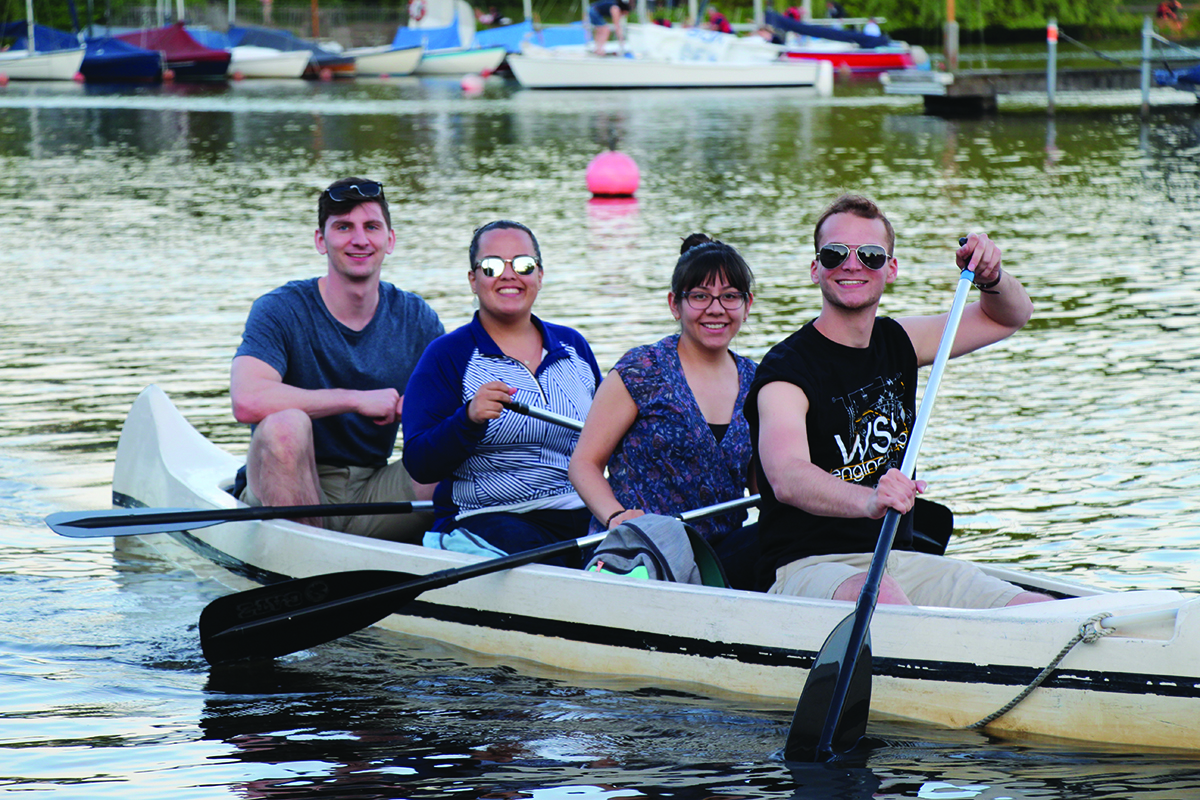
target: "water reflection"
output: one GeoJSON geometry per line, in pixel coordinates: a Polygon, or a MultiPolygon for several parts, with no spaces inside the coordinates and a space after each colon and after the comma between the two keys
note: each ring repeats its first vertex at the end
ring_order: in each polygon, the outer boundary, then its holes
{"type": "Polygon", "coordinates": [[[755,359],[817,312],[820,300],[808,277],[813,218],[841,188],[861,189],[883,202],[899,232],[900,281],[883,303],[888,315],[944,311],[954,291],[953,242],[963,230],[988,230],[1004,247],[1006,266],[1026,283],[1038,309],[1029,329],[984,353],[955,361],[947,372],[920,461],[934,499],[953,505],[959,529],[950,552],[1067,574],[1110,588],[1200,587],[1200,432],[1190,422],[1200,402],[1200,292],[1191,234],[1200,224],[1200,124],[1190,109],[1159,109],[1145,121],[1133,110],[1068,109],[953,122],[920,115],[919,100],[876,97],[853,87],[828,101],[793,92],[521,93],[492,78],[483,98],[465,99],[454,81],[404,80],[344,83],[270,82],[96,92],[85,86],[11,85],[0,93],[0,195],[7,221],[0,255],[11,285],[0,301],[0,539],[7,555],[0,581],[0,689],[6,701],[4,743],[22,748],[21,780],[57,787],[86,783],[90,797],[187,794],[230,785],[246,796],[473,796],[848,797],[1182,797],[1200,794],[1193,758],[872,723],[884,743],[859,764],[791,770],[777,758],[790,709],[516,669],[371,631],[285,662],[259,684],[233,685],[206,673],[191,626],[206,601],[225,589],[149,556],[53,539],[39,521],[50,510],[107,506],[115,441],[131,401],[146,384],[159,383],[206,436],[239,453],[248,439],[228,410],[228,367],[252,300],[280,283],[324,270],[312,246],[315,195],[336,174],[368,174],[387,183],[399,242],[384,277],[427,297],[450,328],[467,320],[465,248],[475,225],[500,216],[521,219],[537,229],[547,264],[542,312],[584,332],[604,367],[628,349],[671,332],[665,297],[681,236],[699,229],[737,246],[758,274],[757,303],[735,347],[755,359]],[[592,156],[614,142],[638,162],[642,179],[636,201],[591,203],[582,175],[592,156]]]}

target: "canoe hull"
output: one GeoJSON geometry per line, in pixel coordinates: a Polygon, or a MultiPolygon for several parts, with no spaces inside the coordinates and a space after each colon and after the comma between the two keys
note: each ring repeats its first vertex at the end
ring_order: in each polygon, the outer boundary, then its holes
{"type": "MultiPolygon", "coordinates": [[[[1004,705],[1036,676],[1094,614],[1176,610],[1172,618],[1137,624],[1091,644],[1079,643],[1040,689],[990,726],[995,729],[1150,746],[1200,748],[1200,600],[1171,591],[1104,593],[1026,574],[1026,585],[1076,591],[1080,596],[1052,603],[987,611],[880,606],[873,623],[873,712],[963,728],[1004,705]]],[[[557,669],[644,679],[651,685],[687,683],[720,692],[736,692],[793,704],[826,634],[853,609],[851,604],[620,578],[532,564],[429,592],[379,624],[400,633],[425,637],[513,662],[531,661],[557,669]]],[[[419,574],[473,562],[471,556],[355,537],[284,521],[228,524],[145,540],[183,562],[183,552],[210,574],[237,587],[281,576],[304,576],[340,570],[389,568],[419,574]]],[[[206,440],[181,417],[160,389],[149,387],[135,403],[120,439],[113,486],[118,505],[169,507],[234,507],[235,501],[220,488],[239,466],[238,461],[206,440]]]]}

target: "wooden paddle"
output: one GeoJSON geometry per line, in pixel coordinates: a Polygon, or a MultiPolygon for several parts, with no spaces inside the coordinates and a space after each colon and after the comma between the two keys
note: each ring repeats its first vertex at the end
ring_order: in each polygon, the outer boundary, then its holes
{"type": "MultiPolygon", "coordinates": [[[[571,554],[605,539],[605,531],[578,539],[555,543],[537,549],[419,576],[403,572],[369,570],[331,573],[289,580],[216,599],[205,608],[200,617],[199,628],[204,657],[213,665],[236,661],[273,658],[336,639],[366,627],[395,612],[424,592],[550,558],[571,554]]],[[[755,495],[683,513],[677,517],[685,522],[757,504],[760,496],[755,495]]]]}
{"type": "Polygon", "coordinates": [[[399,514],[434,510],[432,501],[245,507],[209,509],[127,508],[73,512],[57,512],[46,517],[45,521],[56,534],[71,538],[87,538],[140,535],[191,530],[229,522],[294,518],[367,515],[378,514],[399,514]]]}
{"type": "MultiPolygon", "coordinates": [[[[889,509],[885,516],[868,572],[854,611],[832,630],[815,659],[798,702],[784,749],[785,759],[792,761],[826,761],[838,752],[845,752],[857,744],[865,732],[870,706],[871,676],[871,651],[869,628],[878,597],[879,588],[901,516],[899,512],[889,509]]],[[[954,299],[933,364],[928,383],[900,469],[907,476],[913,476],[917,456],[974,277],[973,271],[963,270],[960,276],[954,299]]]]}

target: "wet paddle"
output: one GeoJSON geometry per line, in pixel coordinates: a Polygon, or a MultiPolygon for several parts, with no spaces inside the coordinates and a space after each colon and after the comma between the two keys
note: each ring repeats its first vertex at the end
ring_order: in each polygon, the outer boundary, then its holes
{"type": "MultiPolygon", "coordinates": [[[[205,608],[200,617],[199,628],[204,657],[213,665],[236,661],[273,658],[327,642],[360,630],[399,610],[422,593],[549,558],[571,554],[605,539],[605,531],[578,539],[555,543],[537,549],[419,576],[403,572],[369,570],[331,573],[289,580],[216,599],[205,608]]],[[[679,518],[685,522],[757,504],[758,494],[680,514],[679,518]]]]}
{"type": "Polygon", "coordinates": [[[191,530],[229,522],[314,517],[349,516],[380,514],[400,514],[433,510],[432,501],[410,502],[395,502],[290,506],[270,506],[203,509],[125,508],[76,512],[57,512],[46,517],[45,521],[56,534],[71,538],[89,538],[140,535],[191,530]]]}
{"type": "MultiPolygon", "coordinates": [[[[878,597],[879,588],[901,515],[891,508],[886,514],[866,578],[854,611],[832,630],[815,659],[797,705],[784,749],[785,758],[790,761],[826,761],[837,753],[851,749],[865,734],[870,705],[871,679],[871,651],[869,628],[878,597]]],[[[934,361],[922,403],[902,461],[901,471],[911,478],[915,468],[915,462],[974,276],[973,271],[963,270],[934,361]]]]}

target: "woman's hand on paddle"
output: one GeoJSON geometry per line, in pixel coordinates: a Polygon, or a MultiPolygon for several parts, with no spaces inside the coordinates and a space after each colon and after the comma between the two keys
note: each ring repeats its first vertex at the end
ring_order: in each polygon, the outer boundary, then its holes
{"type": "Polygon", "coordinates": [[[917,495],[923,493],[927,485],[925,481],[920,480],[914,481],[907,477],[898,469],[892,468],[883,476],[868,500],[866,517],[873,519],[881,519],[890,508],[905,514],[912,509],[917,495]]]}
{"type": "Polygon", "coordinates": [[[507,404],[515,394],[517,390],[509,387],[501,381],[491,381],[480,386],[468,406],[467,410],[468,418],[477,425],[482,425],[493,419],[497,419],[505,409],[507,404]]]}
{"type": "Polygon", "coordinates": [[[1002,253],[999,247],[986,234],[972,233],[967,236],[967,242],[956,251],[956,261],[960,270],[969,269],[974,273],[976,284],[991,284],[1000,277],[1002,253]]]}

